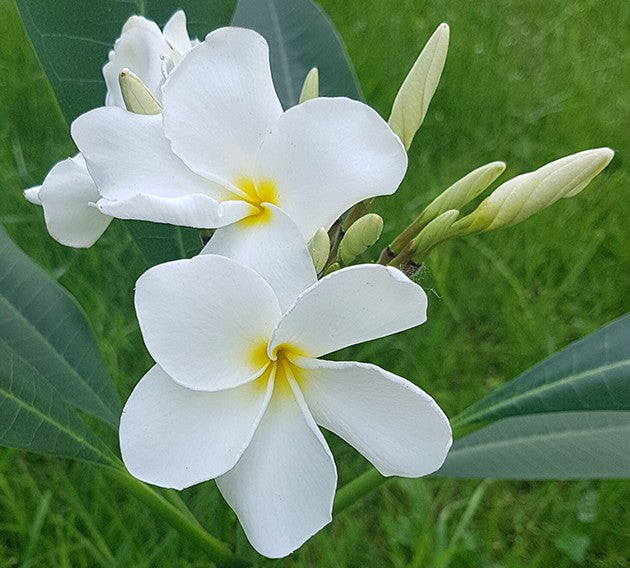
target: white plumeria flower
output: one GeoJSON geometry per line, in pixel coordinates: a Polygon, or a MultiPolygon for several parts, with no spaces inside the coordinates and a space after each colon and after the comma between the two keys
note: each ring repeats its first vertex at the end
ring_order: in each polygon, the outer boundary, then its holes
{"type": "Polygon", "coordinates": [[[344,98],[315,98],[283,111],[273,86],[267,42],[255,31],[239,28],[223,28],[210,33],[202,43],[193,48],[169,76],[162,90],[163,114],[150,116],[128,114],[116,108],[98,108],[78,118],[72,125],[72,136],[84,155],[102,198],[97,205],[103,213],[124,219],[138,219],[201,228],[218,228],[206,250],[244,261],[263,255],[279,242],[291,240],[301,233],[304,242],[321,227],[328,228],[345,210],[365,198],[394,193],[406,172],[407,158],[403,144],[376,112],[362,103],[344,98]]]}
{"type": "MultiPolygon", "coordinates": [[[[106,105],[125,108],[118,79],[120,71],[126,68],[131,69],[151,91],[156,98],[161,99],[161,87],[168,73],[198,41],[191,41],[186,28],[186,16],[181,10],[174,14],[161,31],[156,23],[139,16],[131,16],[123,26],[121,37],[116,40],[114,48],[109,54],[109,61],[103,68],[103,75],[107,86],[106,105]]],[[[112,217],[99,211],[94,205],[101,197],[86,167],[84,158],[79,154],[56,164],[47,175],[42,185],[25,190],[24,194],[27,200],[43,207],[47,229],[53,238],[64,245],[80,248],[91,247],[111,223],[112,217]]]]}
{"type": "Polygon", "coordinates": [[[125,107],[119,84],[119,73],[126,68],[132,70],[142,81],[158,100],[161,100],[161,88],[168,74],[197,41],[191,40],[187,31],[185,13],[180,9],[168,20],[162,32],[156,23],[140,16],[131,16],[123,26],[121,37],[117,39],[109,55],[109,61],[103,68],[103,74],[107,87],[106,106],[125,107]]]}
{"type": "Polygon", "coordinates": [[[427,298],[422,289],[393,267],[360,265],[342,269],[313,284],[298,295],[270,285],[259,273],[231,259],[216,255],[201,255],[190,260],[176,261],[153,267],[136,282],[136,309],[145,344],[157,363],[141,380],[125,405],[120,424],[120,441],[123,460],[133,476],[156,485],[180,489],[214,478],[223,496],[236,512],[250,542],[261,553],[269,557],[287,556],[330,521],[337,479],[334,460],[317,424],[337,434],[361,452],[384,475],[415,477],[429,474],[441,467],[451,443],[451,431],[447,418],[432,398],[414,384],[376,366],[364,363],[327,361],[318,357],[342,348],[407,329],[425,322],[427,298]]]}

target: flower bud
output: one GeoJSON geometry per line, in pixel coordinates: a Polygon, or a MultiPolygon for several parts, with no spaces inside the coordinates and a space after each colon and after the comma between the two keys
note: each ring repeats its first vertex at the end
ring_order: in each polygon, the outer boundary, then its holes
{"type": "Polygon", "coordinates": [[[383,229],[383,219],[379,215],[371,213],[360,218],[351,225],[343,237],[339,246],[339,257],[344,264],[347,265],[373,245],[379,239],[383,229]]]}
{"type": "Polygon", "coordinates": [[[443,22],[429,39],[400,88],[393,104],[391,114],[388,122],[393,131],[398,135],[407,150],[408,150],[417,131],[423,122],[431,100],[437,87],[445,62],[448,49],[449,37],[449,26],[443,22]]]}
{"type": "Polygon", "coordinates": [[[163,111],[161,105],[151,92],[141,80],[138,76],[128,69],[123,69],[119,75],[119,83],[123,99],[127,110],[136,114],[151,115],[159,114],[163,111]]]}
{"type": "Polygon", "coordinates": [[[319,87],[318,68],[314,66],[309,72],[306,77],[303,84],[300,94],[299,99],[299,103],[302,103],[308,100],[315,98],[319,96],[319,87]]]}
{"type": "Polygon", "coordinates": [[[391,242],[388,248],[394,256],[399,254],[408,244],[431,221],[446,211],[454,209],[460,209],[484,191],[505,169],[505,164],[501,162],[492,162],[474,170],[450,186],[436,198],[414,219],[412,223],[391,242]]]}
{"type": "Polygon", "coordinates": [[[474,232],[487,231],[514,225],[549,206],[559,199],[574,196],[587,186],[589,182],[605,168],[615,154],[610,148],[598,148],[584,151],[556,160],[532,172],[520,175],[502,184],[469,215],[458,221],[455,226],[461,230],[459,234],[469,234],[474,232]]]}
{"type": "Polygon", "coordinates": [[[411,260],[417,264],[421,264],[424,258],[432,248],[444,240],[450,237],[450,228],[459,216],[459,211],[455,210],[447,210],[427,224],[424,228],[411,242],[411,260]]]}
{"type": "Polygon", "coordinates": [[[324,274],[325,275],[327,275],[340,269],[341,267],[340,263],[339,262],[335,262],[331,264],[330,264],[328,268],[326,270],[324,274]]]}
{"type": "Polygon", "coordinates": [[[460,210],[467,204],[478,196],[498,178],[504,171],[506,167],[505,163],[498,161],[482,166],[474,170],[456,182],[444,191],[425,208],[421,216],[428,221],[434,219],[446,211],[454,209],[460,210]]]}
{"type": "Polygon", "coordinates": [[[308,249],[313,261],[315,267],[315,271],[318,273],[323,269],[328,259],[330,252],[330,239],[326,230],[322,226],[313,236],[308,243],[308,249]]]}

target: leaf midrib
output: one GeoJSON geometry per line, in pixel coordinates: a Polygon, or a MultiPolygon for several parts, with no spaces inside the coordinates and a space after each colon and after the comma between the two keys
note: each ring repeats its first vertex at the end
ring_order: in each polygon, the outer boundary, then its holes
{"type": "Polygon", "coordinates": [[[456,455],[460,455],[477,451],[489,448],[494,448],[508,445],[513,446],[520,443],[543,441],[548,441],[579,436],[587,435],[591,433],[603,433],[612,432],[618,430],[626,430],[630,431],[630,421],[624,422],[626,423],[610,425],[579,428],[572,428],[569,430],[558,432],[537,433],[530,435],[520,435],[492,441],[466,446],[459,448],[454,448],[451,454],[456,455]]]}
{"type": "MultiPolygon", "coordinates": [[[[614,363],[593,368],[580,373],[571,375],[556,381],[545,383],[534,388],[517,394],[509,398],[500,401],[491,406],[484,408],[469,415],[463,414],[461,419],[454,419],[452,422],[459,425],[466,424],[484,419],[501,409],[512,404],[516,404],[524,399],[535,396],[547,390],[557,387],[561,387],[569,383],[584,380],[598,373],[612,370],[623,367],[630,364],[630,359],[624,359],[614,363]]],[[[544,410],[549,413],[549,408],[544,410]]],[[[517,416],[522,414],[514,414],[513,416],[517,416]]]]}
{"type": "MultiPolygon", "coordinates": [[[[107,423],[114,427],[116,418],[109,408],[108,408],[87,380],[82,377],[78,372],[56,349],[46,336],[43,335],[8,299],[4,294],[0,294],[0,300],[2,304],[8,307],[26,327],[34,333],[48,349],[53,353],[55,358],[62,363],[62,367],[69,369],[71,375],[77,378],[80,384],[82,384],[87,391],[92,394],[97,404],[105,411],[105,415],[109,416],[107,423]]],[[[7,344],[10,346],[11,350],[17,352],[16,349],[7,344]]]]}
{"type": "MultiPolygon", "coordinates": [[[[107,463],[116,466],[117,464],[113,457],[102,452],[101,449],[95,447],[84,438],[75,432],[34,407],[29,405],[24,401],[14,395],[12,392],[0,387],[0,393],[6,399],[46,422],[78,443],[91,451],[96,455],[101,457],[107,463]]],[[[11,382],[15,379],[11,376],[11,382]]],[[[28,447],[24,448],[28,450],[28,447]]]]}

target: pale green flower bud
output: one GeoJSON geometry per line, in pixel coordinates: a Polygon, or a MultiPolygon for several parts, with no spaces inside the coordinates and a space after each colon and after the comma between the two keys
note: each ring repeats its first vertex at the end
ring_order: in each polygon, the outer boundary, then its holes
{"type": "Polygon", "coordinates": [[[308,243],[308,249],[313,261],[315,267],[315,271],[318,273],[323,269],[328,259],[330,252],[330,247],[331,245],[329,236],[326,230],[323,228],[318,229],[308,243]]]}
{"type": "Polygon", "coordinates": [[[615,153],[608,147],[583,151],[554,161],[532,172],[520,175],[502,184],[469,215],[458,221],[453,228],[460,229],[459,234],[466,234],[497,229],[514,225],[549,206],[559,199],[574,196],[587,186],[589,182],[605,168],[615,153]]]}
{"type": "Polygon", "coordinates": [[[351,225],[343,237],[339,246],[339,257],[344,264],[347,265],[377,242],[381,235],[383,228],[383,219],[379,215],[371,213],[360,218],[351,225]]]}
{"type": "Polygon", "coordinates": [[[459,211],[455,210],[447,210],[427,224],[421,232],[411,241],[411,260],[418,264],[420,264],[424,258],[432,248],[444,240],[450,237],[450,228],[459,216],[459,211]]]}
{"type": "Polygon", "coordinates": [[[331,273],[336,271],[340,269],[341,267],[340,263],[339,262],[335,262],[331,264],[330,265],[326,270],[324,274],[325,275],[331,274],[331,273]]]}
{"type": "Polygon", "coordinates": [[[123,69],[119,75],[119,80],[122,96],[127,110],[136,114],[151,115],[160,114],[162,111],[162,106],[138,76],[128,69],[123,69]]]}
{"type": "Polygon", "coordinates": [[[318,69],[319,68],[315,67],[310,70],[305,79],[300,93],[299,99],[299,103],[302,103],[308,100],[315,98],[319,96],[319,84],[318,69]]]}
{"type": "Polygon", "coordinates": [[[393,104],[391,114],[388,122],[393,131],[398,135],[407,150],[408,150],[417,131],[423,122],[431,100],[437,88],[447,55],[449,39],[449,26],[443,22],[429,39],[400,88],[393,104]]]}
{"type": "Polygon", "coordinates": [[[506,167],[505,163],[498,161],[482,166],[474,170],[456,182],[448,188],[429,204],[424,210],[421,215],[422,219],[430,220],[434,219],[446,211],[453,209],[461,209],[467,204],[478,196],[498,178],[504,171],[506,167]]]}
{"type": "Polygon", "coordinates": [[[396,237],[389,246],[390,252],[396,256],[429,222],[448,210],[455,209],[460,209],[484,191],[505,169],[505,164],[501,162],[492,162],[474,170],[450,186],[428,205],[405,230],[396,237]]]}

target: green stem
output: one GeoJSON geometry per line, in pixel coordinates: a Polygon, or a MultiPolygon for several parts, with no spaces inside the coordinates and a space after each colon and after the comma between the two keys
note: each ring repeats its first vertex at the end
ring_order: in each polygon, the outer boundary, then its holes
{"type": "Polygon", "coordinates": [[[377,261],[376,260],[377,264],[386,265],[396,256],[389,247],[389,245],[382,250],[380,255],[377,261]]]}
{"type": "Polygon", "coordinates": [[[333,508],[333,514],[337,514],[385,482],[389,478],[383,477],[376,469],[372,468],[347,484],[340,488],[335,497],[333,508]]]}
{"type": "MultiPolygon", "coordinates": [[[[409,243],[403,247],[386,265],[397,267],[401,266],[409,262],[413,253],[411,243],[409,243]]],[[[389,250],[393,251],[390,244],[389,250]]]]}
{"type": "MultiPolygon", "coordinates": [[[[336,494],[333,507],[333,513],[336,515],[381,485],[386,481],[392,478],[382,476],[376,469],[372,468],[357,477],[339,489],[336,494]]],[[[458,439],[490,423],[491,421],[482,422],[473,424],[459,423],[458,418],[461,414],[450,421],[453,426],[453,438],[458,439]]]]}
{"type": "Polygon", "coordinates": [[[393,254],[396,255],[400,254],[405,247],[411,242],[427,224],[423,211],[420,215],[413,220],[411,224],[407,227],[392,241],[388,247],[393,254]]]}
{"type": "Polygon", "coordinates": [[[174,528],[192,542],[196,544],[208,554],[209,558],[216,562],[223,563],[235,561],[234,555],[225,544],[204,530],[197,521],[193,521],[190,516],[168,501],[149,486],[131,476],[126,472],[116,468],[104,467],[105,473],[149,507],[159,514],[174,528]]]}
{"type": "Polygon", "coordinates": [[[162,493],[167,500],[178,509],[192,521],[199,525],[199,522],[190,510],[180,495],[179,492],[173,489],[163,489],[162,493]]]}

